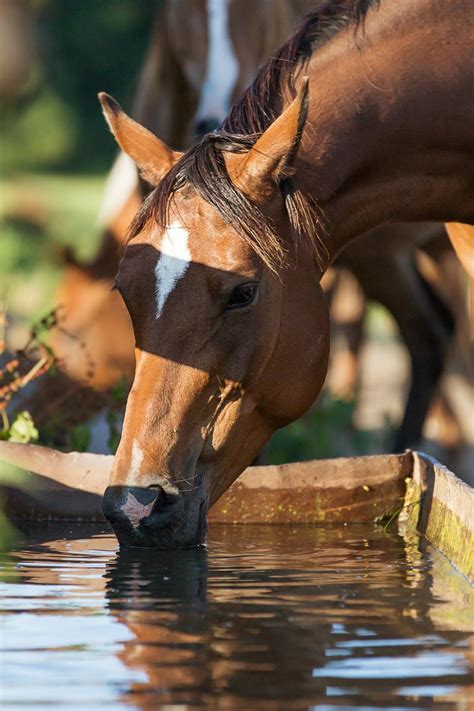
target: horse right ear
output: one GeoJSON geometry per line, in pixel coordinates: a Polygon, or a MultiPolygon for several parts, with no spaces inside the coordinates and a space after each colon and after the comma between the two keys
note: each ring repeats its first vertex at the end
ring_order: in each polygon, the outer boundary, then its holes
{"type": "Polygon", "coordinates": [[[306,120],[308,107],[308,77],[303,77],[298,93],[292,102],[270,125],[262,134],[250,150],[243,157],[239,154],[229,154],[230,176],[241,190],[251,196],[255,202],[265,202],[271,199],[275,193],[276,186],[292,173],[292,164],[298,149],[306,120]]]}
{"type": "Polygon", "coordinates": [[[103,113],[109,127],[121,149],[130,156],[137,166],[142,177],[151,185],[156,186],[177,161],[182,154],[171,149],[151,132],[128,116],[114,99],[102,91],[98,96],[102,107],[103,113]]]}

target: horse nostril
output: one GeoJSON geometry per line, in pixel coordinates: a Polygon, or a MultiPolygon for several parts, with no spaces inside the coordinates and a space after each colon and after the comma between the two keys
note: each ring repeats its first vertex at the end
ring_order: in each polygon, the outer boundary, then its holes
{"type": "Polygon", "coordinates": [[[128,496],[132,495],[139,503],[144,505],[148,505],[156,500],[161,490],[157,487],[146,487],[148,488],[140,487],[123,487],[128,490],[128,496]]]}
{"type": "Polygon", "coordinates": [[[104,515],[113,526],[125,523],[131,524],[134,530],[138,529],[142,521],[146,520],[153,516],[153,520],[159,520],[163,521],[176,513],[182,507],[182,496],[168,494],[160,487],[142,487],[110,486],[105,490],[102,502],[102,508],[104,515]]]}
{"type": "Polygon", "coordinates": [[[137,528],[142,520],[147,518],[151,513],[159,494],[158,491],[150,489],[143,489],[139,487],[129,487],[125,501],[120,508],[121,511],[131,524],[133,528],[137,528]]]}
{"type": "Polygon", "coordinates": [[[213,117],[209,117],[198,121],[195,126],[195,134],[197,139],[201,139],[205,134],[210,133],[214,131],[219,127],[220,123],[218,119],[213,117]]]}
{"type": "Polygon", "coordinates": [[[140,487],[112,486],[107,488],[104,494],[102,502],[102,509],[106,518],[112,523],[126,519],[136,529],[142,520],[150,515],[160,494],[160,490],[140,487]]]}

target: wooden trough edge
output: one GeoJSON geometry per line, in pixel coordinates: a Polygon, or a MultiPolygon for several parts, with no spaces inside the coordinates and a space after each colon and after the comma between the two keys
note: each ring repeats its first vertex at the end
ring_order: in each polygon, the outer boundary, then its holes
{"type": "MultiPolygon", "coordinates": [[[[411,474],[413,463],[411,451],[400,455],[385,455],[310,461],[291,464],[249,467],[211,509],[209,517],[211,522],[232,523],[301,523],[362,522],[373,521],[390,515],[403,506],[406,486],[405,479],[411,474]]],[[[102,521],[101,499],[113,461],[111,456],[75,453],[66,454],[35,445],[25,445],[0,441],[0,460],[21,468],[20,479],[0,480],[4,508],[11,519],[32,519],[102,521]]]]}
{"type": "MultiPolygon", "coordinates": [[[[281,465],[249,467],[211,509],[209,519],[215,523],[309,523],[350,523],[375,521],[388,518],[402,511],[406,524],[416,529],[444,554],[467,579],[474,583],[474,489],[463,483],[444,466],[427,455],[416,451],[402,454],[320,460],[281,465]]],[[[20,468],[20,478],[13,476],[7,481],[0,465],[1,503],[11,519],[81,521],[104,521],[101,510],[101,498],[113,460],[111,456],[74,453],[65,454],[37,446],[0,442],[0,461],[20,468]]]]}
{"type": "Polygon", "coordinates": [[[470,583],[474,585],[474,489],[462,481],[437,460],[424,453],[413,452],[413,476],[408,480],[404,511],[404,517],[409,527],[414,528],[439,550],[470,583]]]}
{"type": "Polygon", "coordinates": [[[410,476],[413,464],[411,451],[401,455],[383,455],[310,461],[280,465],[249,467],[213,507],[210,513],[210,521],[240,523],[349,523],[375,521],[388,517],[403,506],[406,487],[405,479],[410,476]]]}

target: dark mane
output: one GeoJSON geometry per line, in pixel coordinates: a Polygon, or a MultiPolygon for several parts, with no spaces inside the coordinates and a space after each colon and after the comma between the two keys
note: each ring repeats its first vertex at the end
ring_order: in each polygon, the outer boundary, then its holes
{"type": "MultiPolygon", "coordinates": [[[[231,224],[270,268],[275,271],[285,262],[284,248],[270,221],[255,204],[234,186],[227,172],[223,152],[242,153],[249,151],[256,141],[281,112],[283,94],[295,95],[295,80],[302,71],[314,51],[352,22],[357,29],[371,6],[377,4],[381,0],[322,0],[317,10],[308,13],[297,31],[260,69],[254,81],[234,106],[217,132],[207,134],[201,141],[186,152],[145,201],[131,228],[131,237],[141,231],[148,220],[153,217],[161,226],[168,224],[169,207],[174,193],[186,185],[192,185],[202,198],[214,207],[227,224],[231,224]]],[[[318,262],[326,262],[326,251],[320,240],[321,222],[315,201],[300,191],[290,176],[279,183],[288,216],[296,238],[310,239],[318,262]]]]}

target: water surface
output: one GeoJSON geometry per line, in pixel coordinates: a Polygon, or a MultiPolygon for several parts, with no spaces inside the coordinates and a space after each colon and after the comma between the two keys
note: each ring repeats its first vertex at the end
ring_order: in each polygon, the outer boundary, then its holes
{"type": "Polygon", "coordinates": [[[115,538],[95,527],[42,524],[30,528],[12,553],[2,556],[1,682],[2,710],[26,708],[43,704],[46,708],[135,709],[204,707],[230,709],[448,708],[469,710],[474,703],[474,591],[440,554],[420,542],[417,536],[405,537],[372,525],[324,528],[305,526],[213,526],[207,548],[172,552],[117,550],[115,538]]]}

